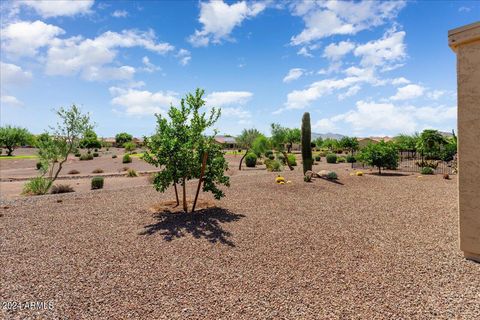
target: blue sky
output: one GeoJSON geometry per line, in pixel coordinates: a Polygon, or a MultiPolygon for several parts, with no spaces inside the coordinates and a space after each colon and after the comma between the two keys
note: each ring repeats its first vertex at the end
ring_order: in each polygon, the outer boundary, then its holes
{"type": "Polygon", "coordinates": [[[190,2],[186,1],[58,1],[6,1],[1,3],[1,123],[25,127],[35,133],[40,133],[55,123],[53,109],[75,103],[91,114],[99,136],[112,136],[121,131],[126,131],[138,136],[149,135],[154,131],[155,123],[154,113],[165,113],[170,103],[177,104],[180,98],[197,87],[204,88],[208,106],[222,107],[222,116],[217,126],[221,133],[237,134],[244,128],[256,128],[268,134],[270,123],[275,122],[291,127],[299,127],[302,114],[306,111],[311,113],[313,131],[319,133],[334,132],[354,136],[393,135],[401,132],[410,133],[431,127],[446,131],[456,128],[456,84],[455,55],[447,45],[447,30],[480,20],[480,3],[476,1],[430,1],[402,2],[357,1],[351,2],[321,1],[190,2]]]}

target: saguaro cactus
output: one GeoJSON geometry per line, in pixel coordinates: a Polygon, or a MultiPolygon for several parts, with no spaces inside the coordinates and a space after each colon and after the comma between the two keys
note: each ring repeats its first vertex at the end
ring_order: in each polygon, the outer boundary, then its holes
{"type": "Polygon", "coordinates": [[[301,134],[302,144],[302,151],[303,169],[304,175],[307,171],[312,170],[313,159],[312,157],[311,138],[311,131],[310,114],[307,112],[305,112],[302,118],[301,134]]]}

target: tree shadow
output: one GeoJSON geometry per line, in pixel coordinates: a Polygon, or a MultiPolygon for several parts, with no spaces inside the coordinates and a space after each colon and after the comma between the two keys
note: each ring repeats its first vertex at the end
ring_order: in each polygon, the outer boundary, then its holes
{"type": "Polygon", "coordinates": [[[165,211],[156,213],[154,216],[158,221],[157,223],[146,225],[144,230],[139,234],[144,235],[152,235],[158,232],[162,235],[165,241],[171,241],[176,238],[180,238],[189,233],[195,238],[199,239],[203,238],[212,243],[221,243],[233,247],[236,245],[229,239],[231,233],[223,229],[220,224],[237,221],[246,216],[240,214],[236,214],[222,208],[216,207],[209,208],[198,210],[193,213],[177,212],[165,211]]]}
{"type": "Polygon", "coordinates": [[[321,179],[325,181],[340,185],[344,185],[345,184],[341,182],[336,179],[330,179],[321,177],[318,179],[321,179]]]}
{"type": "Polygon", "coordinates": [[[383,172],[380,174],[377,172],[370,172],[372,173],[367,173],[371,175],[382,176],[399,177],[407,176],[411,176],[412,174],[396,172],[383,172]]]}

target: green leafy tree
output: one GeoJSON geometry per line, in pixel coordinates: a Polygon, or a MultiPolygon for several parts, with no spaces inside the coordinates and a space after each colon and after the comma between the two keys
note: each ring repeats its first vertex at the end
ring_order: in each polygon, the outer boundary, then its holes
{"type": "Polygon", "coordinates": [[[127,152],[131,152],[135,150],[137,146],[136,145],[134,142],[127,142],[123,144],[123,146],[127,152]]]}
{"type": "Polygon", "coordinates": [[[359,149],[359,145],[358,141],[356,137],[348,137],[344,136],[339,142],[339,146],[344,149],[348,151],[353,155],[355,151],[356,151],[359,149]]]}
{"type": "Polygon", "coordinates": [[[157,129],[154,135],[145,139],[146,152],[143,157],[145,161],[163,169],[154,177],[154,186],[157,191],[163,192],[173,184],[178,205],[179,203],[177,184],[181,184],[183,190],[182,195],[183,208],[186,213],[188,209],[186,194],[186,185],[188,180],[199,179],[199,183],[192,211],[194,210],[196,201],[201,184],[203,192],[212,192],[216,200],[225,196],[219,185],[229,186],[229,179],[224,173],[229,168],[220,146],[214,142],[214,136],[206,136],[205,130],[214,125],[220,115],[220,110],[212,108],[209,116],[200,112],[200,108],[204,106],[205,102],[202,98],[205,90],[197,89],[194,95],[188,93],[186,98],[181,100],[179,108],[171,106],[168,113],[169,119],[157,114],[157,129]]]}
{"type": "Polygon", "coordinates": [[[241,134],[237,137],[236,141],[240,147],[246,149],[245,153],[240,160],[239,166],[239,170],[241,170],[244,159],[251,149],[256,138],[262,135],[257,129],[251,128],[253,129],[244,129],[241,134]]]}
{"type": "Polygon", "coordinates": [[[416,151],[416,148],[418,141],[419,136],[416,132],[414,135],[410,135],[402,134],[395,136],[393,140],[399,149],[399,150],[410,151],[416,151]]]}
{"type": "Polygon", "coordinates": [[[32,140],[32,136],[26,128],[15,127],[8,125],[4,127],[0,127],[0,146],[1,146],[7,149],[7,156],[12,156],[14,150],[19,147],[29,144],[32,140]]]}
{"type": "Polygon", "coordinates": [[[43,193],[47,193],[53,183],[57,178],[69,156],[78,146],[79,142],[87,131],[94,129],[90,122],[89,114],[84,115],[74,104],[68,108],[61,108],[56,112],[59,119],[55,128],[51,128],[52,132],[43,134],[37,139],[38,152],[41,168],[42,177],[47,180],[46,187],[43,193]]]}
{"type": "Polygon", "coordinates": [[[417,142],[416,148],[423,155],[421,156],[426,156],[432,158],[440,158],[441,149],[449,142],[446,139],[439,131],[430,129],[426,129],[421,133],[417,142]]]}
{"type": "Polygon", "coordinates": [[[133,140],[133,136],[125,132],[121,132],[123,133],[118,133],[115,137],[115,143],[117,147],[123,147],[123,146],[126,142],[130,142],[133,140]]]}
{"type": "Polygon", "coordinates": [[[395,144],[391,142],[384,142],[383,140],[375,144],[371,143],[362,149],[357,157],[359,161],[360,161],[373,167],[377,167],[379,171],[379,174],[381,174],[381,168],[388,168],[392,169],[397,168],[399,159],[398,150],[395,144]]]}
{"type": "MultiPolygon", "coordinates": [[[[280,124],[272,123],[271,126],[271,143],[274,148],[278,151],[282,153],[284,157],[284,159],[288,159],[288,155],[286,151],[285,150],[285,144],[287,143],[288,133],[289,129],[281,126],[280,124]]],[[[290,170],[294,170],[293,166],[290,165],[287,160],[285,160],[290,170]]]]}
{"type": "Polygon", "coordinates": [[[333,151],[339,147],[339,142],[336,140],[331,138],[327,138],[323,140],[323,147],[324,147],[333,152],[333,151]]]}
{"type": "Polygon", "coordinates": [[[313,141],[314,144],[315,142],[316,148],[321,148],[323,145],[323,138],[321,137],[318,137],[314,140],[313,141]]]}
{"type": "Polygon", "coordinates": [[[102,147],[101,143],[98,139],[97,134],[92,130],[87,130],[83,136],[79,143],[79,147],[81,148],[88,149],[100,148],[102,147]]]}
{"type": "Polygon", "coordinates": [[[252,144],[252,151],[259,157],[267,152],[270,148],[270,144],[268,138],[267,138],[262,134],[260,134],[260,135],[256,137],[252,144]]]}
{"type": "Polygon", "coordinates": [[[285,141],[287,145],[287,153],[290,153],[294,143],[300,143],[301,139],[301,130],[297,128],[285,128],[286,132],[285,141]]]}

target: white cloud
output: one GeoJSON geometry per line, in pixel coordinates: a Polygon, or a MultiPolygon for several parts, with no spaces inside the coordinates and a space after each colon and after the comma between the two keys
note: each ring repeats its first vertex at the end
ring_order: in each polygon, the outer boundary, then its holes
{"type": "Polygon", "coordinates": [[[342,41],[337,44],[333,43],[329,44],[324,50],[324,54],[323,56],[329,59],[334,60],[338,60],[342,58],[343,56],[351,51],[355,48],[355,44],[349,41],[342,41]]]}
{"type": "Polygon", "coordinates": [[[3,93],[0,97],[0,104],[3,106],[20,107],[24,104],[15,97],[10,95],[3,95],[3,93]]]}
{"type": "Polygon", "coordinates": [[[445,94],[446,92],[442,90],[435,90],[427,92],[427,96],[428,98],[433,100],[437,100],[445,94]]]}
{"type": "Polygon", "coordinates": [[[422,96],[425,90],[425,88],[419,85],[411,84],[410,84],[403,87],[398,88],[396,94],[389,99],[393,100],[407,100],[416,98],[422,96]]]}
{"type": "Polygon", "coordinates": [[[22,21],[9,24],[1,30],[2,38],[2,49],[13,56],[35,56],[40,48],[51,44],[55,37],[65,33],[65,31],[59,27],[42,22],[38,20],[34,22],[22,21]]]}
{"type": "Polygon", "coordinates": [[[253,95],[253,93],[246,91],[224,91],[222,92],[213,92],[207,95],[205,99],[207,104],[214,107],[222,107],[232,105],[244,105],[250,100],[253,95]]]}
{"type": "Polygon", "coordinates": [[[471,10],[471,8],[470,7],[462,6],[460,7],[459,7],[458,11],[461,12],[470,12],[471,10]]]}
{"type": "Polygon", "coordinates": [[[245,120],[251,118],[251,113],[247,110],[241,107],[223,107],[222,109],[221,107],[221,112],[222,116],[231,117],[245,120]]]}
{"type": "Polygon", "coordinates": [[[297,55],[301,55],[305,57],[313,57],[313,54],[310,53],[307,47],[303,47],[297,51],[297,55]]]}
{"type": "Polygon", "coordinates": [[[20,67],[14,64],[6,63],[0,61],[0,80],[2,87],[13,85],[21,85],[28,82],[32,79],[32,73],[28,71],[25,71],[20,67]]]}
{"type": "Polygon", "coordinates": [[[302,2],[295,2],[291,8],[294,15],[302,17],[305,23],[305,29],[299,34],[291,38],[291,45],[301,45],[333,35],[338,35],[355,34],[360,31],[373,27],[379,26],[396,17],[398,13],[405,5],[405,1],[389,1],[385,2],[377,1],[362,1],[356,2],[348,1],[319,1],[317,2],[306,0],[302,2]]]}
{"type": "Polygon", "coordinates": [[[185,49],[180,49],[177,54],[176,57],[178,58],[181,65],[184,66],[188,65],[191,59],[191,52],[185,49]]]}
{"type": "Polygon", "coordinates": [[[409,84],[410,82],[409,80],[403,77],[398,77],[400,78],[396,78],[392,80],[392,84],[395,85],[409,84]]]}
{"type": "Polygon", "coordinates": [[[287,75],[283,78],[283,82],[285,83],[293,81],[299,79],[304,73],[304,69],[298,68],[293,68],[291,69],[290,69],[287,75]]]}
{"type": "Polygon", "coordinates": [[[365,44],[357,46],[354,51],[354,55],[361,58],[360,64],[363,66],[389,66],[393,63],[403,60],[406,56],[404,40],[405,36],[405,31],[400,31],[391,30],[385,33],[381,39],[370,41],[365,44]]]}
{"type": "Polygon", "coordinates": [[[320,132],[324,133],[336,131],[337,127],[333,121],[329,119],[325,118],[319,120],[312,125],[312,127],[316,132],[320,132]]]}
{"type": "Polygon", "coordinates": [[[223,40],[230,40],[230,34],[236,26],[240,26],[242,22],[246,19],[254,17],[264,10],[267,6],[263,3],[248,3],[245,1],[234,3],[230,5],[223,2],[221,1],[200,2],[200,14],[199,21],[203,26],[201,30],[195,30],[194,34],[191,35],[188,40],[193,46],[207,46],[210,42],[219,43],[223,40]]]}
{"type": "Polygon", "coordinates": [[[111,104],[120,106],[125,108],[125,114],[132,116],[140,116],[151,115],[156,113],[161,114],[165,114],[171,104],[178,104],[178,94],[174,92],[166,92],[160,91],[153,93],[146,90],[127,89],[116,87],[111,87],[109,90],[112,96],[111,104]]]}
{"type": "Polygon", "coordinates": [[[155,71],[161,70],[161,68],[157,66],[150,62],[150,59],[146,56],[145,55],[142,59],[142,63],[144,64],[144,67],[141,69],[146,72],[151,73],[155,71]]]}
{"type": "Polygon", "coordinates": [[[36,12],[44,18],[56,17],[61,16],[73,16],[79,14],[86,14],[91,13],[91,8],[94,4],[94,0],[77,0],[73,1],[69,0],[23,0],[16,3],[17,5],[24,6],[34,9],[36,12]]]}
{"type": "Polygon", "coordinates": [[[116,49],[121,48],[141,47],[159,54],[164,54],[174,49],[174,47],[167,43],[156,43],[154,31],[146,32],[142,32],[134,30],[125,30],[120,33],[108,31],[93,39],[84,39],[81,37],[74,37],[66,39],[55,39],[51,44],[47,52],[46,63],[46,73],[50,75],[68,75],[80,73],[85,80],[98,80],[127,79],[131,77],[135,71],[134,68],[129,66],[115,67],[107,66],[114,61],[118,53],[116,49]]]}
{"type": "Polygon", "coordinates": [[[356,95],[360,90],[361,88],[361,86],[357,85],[353,85],[355,86],[350,87],[347,91],[339,95],[338,94],[338,99],[341,100],[343,100],[348,97],[356,95]]]}
{"type": "Polygon", "coordinates": [[[125,10],[115,10],[112,14],[113,17],[120,18],[124,18],[128,16],[128,12],[125,10]]]}

